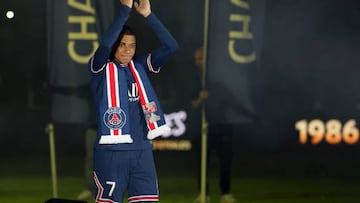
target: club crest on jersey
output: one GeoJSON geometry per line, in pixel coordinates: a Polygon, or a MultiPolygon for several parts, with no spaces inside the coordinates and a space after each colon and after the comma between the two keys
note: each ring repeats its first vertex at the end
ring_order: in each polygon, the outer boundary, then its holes
{"type": "Polygon", "coordinates": [[[120,129],[125,125],[126,121],[126,117],[125,113],[121,108],[117,107],[110,107],[104,114],[103,119],[104,123],[108,128],[113,129],[120,129]]]}
{"type": "Polygon", "coordinates": [[[146,104],[142,106],[144,112],[145,118],[146,120],[151,122],[155,122],[159,120],[160,120],[160,116],[154,113],[157,111],[157,107],[154,101],[151,102],[147,103],[146,104]]]}

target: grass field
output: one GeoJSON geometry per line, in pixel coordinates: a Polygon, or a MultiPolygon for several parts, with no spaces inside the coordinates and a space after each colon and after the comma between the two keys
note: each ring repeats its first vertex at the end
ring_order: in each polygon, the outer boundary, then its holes
{"type": "MultiPolygon", "coordinates": [[[[234,174],[232,180],[232,192],[239,203],[360,203],[360,179],[358,173],[359,167],[347,161],[338,161],[326,167],[318,162],[312,162],[306,161],[306,166],[297,158],[292,162],[287,162],[282,165],[272,162],[257,162],[237,161],[233,169],[234,174]],[[315,168],[316,164],[320,166],[315,168]]],[[[0,177],[0,203],[43,203],[53,196],[49,159],[46,155],[42,158],[1,158],[0,177]]],[[[156,154],[159,181],[160,203],[192,203],[193,199],[198,195],[196,174],[193,163],[183,158],[183,153],[179,156],[167,152],[156,154]]],[[[58,198],[74,200],[82,189],[83,179],[83,158],[75,157],[71,158],[67,157],[57,159],[58,185],[58,198]]],[[[210,162],[210,169],[209,174],[211,203],[219,203],[220,195],[216,168],[217,162],[210,162]]],[[[87,203],[94,203],[90,199],[87,203]]]]}
{"type": "MultiPolygon", "coordinates": [[[[360,186],[355,182],[351,182],[342,180],[314,179],[302,179],[258,178],[235,178],[233,181],[233,191],[234,195],[238,200],[238,202],[251,203],[320,203],[324,202],[329,203],[355,203],[360,202],[360,186]]],[[[0,203],[41,203],[52,197],[51,177],[28,177],[4,177],[0,178],[0,203]]],[[[197,196],[195,179],[190,177],[159,177],[159,184],[161,197],[159,202],[163,203],[190,203],[197,196]]],[[[58,188],[59,198],[66,199],[75,199],[77,193],[81,190],[82,182],[82,177],[59,177],[58,182],[58,188]]],[[[212,193],[210,194],[212,202],[218,202],[220,196],[216,188],[217,180],[211,178],[210,182],[212,193]]],[[[89,199],[89,203],[94,202],[89,199]]]]}

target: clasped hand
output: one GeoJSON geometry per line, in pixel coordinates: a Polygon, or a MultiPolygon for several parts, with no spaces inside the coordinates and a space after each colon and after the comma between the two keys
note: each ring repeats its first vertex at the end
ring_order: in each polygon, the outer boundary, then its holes
{"type": "Polygon", "coordinates": [[[129,7],[129,8],[133,8],[131,7],[134,6],[137,12],[143,16],[146,17],[151,14],[151,11],[150,0],[140,0],[136,1],[132,0],[120,0],[120,2],[121,4],[129,7]]]}

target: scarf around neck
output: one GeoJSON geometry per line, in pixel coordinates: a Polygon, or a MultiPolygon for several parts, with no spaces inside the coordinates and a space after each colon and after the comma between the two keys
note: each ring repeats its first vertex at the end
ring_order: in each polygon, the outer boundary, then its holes
{"type": "MultiPolygon", "coordinates": [[[[121,68],[117,68],[116,64],[112,62],[108,62],[106,68],[106,90],[108,107],[103,117],[105,124],[110,130],[109,135],[102,135],[98,144],[109,144],[128,143],[132,143],[133,141],[131,137],[130,126],[131,125],[129,117],[128,92],[128,87],[126,82],[125,69],[128,67],[121,68]]],[[[166,124],[163,112],[157,97],[145,70],[135,68],[134,62],[132,60],[129,64],[129,68],[135,80],[137,88],[139,92],[140,104],[143,111],[146,124],[148,129],[147,138],[151,140],[161,135],[166,134],[171,130],[166,124]]]]}

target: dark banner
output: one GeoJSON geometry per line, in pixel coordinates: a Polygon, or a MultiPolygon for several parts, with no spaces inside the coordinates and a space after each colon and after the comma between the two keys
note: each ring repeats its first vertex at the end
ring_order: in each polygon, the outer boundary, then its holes
{"type": "Polygon", "coordinates": [[[328,152],[335,152],[339,155],[345,152],[358,150],[359,138],[358,124],[359,120],[359,64],[358,60],[359,46],[358,40],[359,32],[357,20],[359,16],[357,9],[360,5],[354,1],[345,1],[340,3],[334,0],[325,2],[303,1],[292,2],[284,0],[269,1],[266,11],[265,25],[263,41],[262,64],[257,83],[256,93],[258,97],[257,111],[262,123],[257,126],[260,130],[257,140],[274,149],[282,149],[299,154],[304,153],[315,153],[325,152],[326,156],[329,156],[328,152]],[[333,16],[334,11],[337,15],[333,16]]]}
{"type": "Polygon", "coordinates": [[[224,2],[213,0],[210,3],[207,51],[206,74],[207,74],[206,87],[209,93],[207,116],[209,123],[247,123],[252,122],[256,112],[253,102],[251,88],[249,80],[253,77],[259,62],[257,57],[260,53],[263,22],[263,18],[265,9],[265,1],[257,1],[253,11],[250,2],[238,0],[224,2]]]}
{"type": "Polygon", "coordinates": [[[84,123],[88,121],[90,112],[90,108],[89,101],[91,98],[89,87],[89,76],[87,70],[87,63],[90,57],[98,46],[101,35],[113,19],[114,11],[113,1],[90,0],[63,0],[59,1],[53,0],[47,0],[47,22],[48,44],[48,79],[51,98],[51,118],[52,122],[65,123],[84,123]]]}
{"type": "MultiPolygon", "coordinates": [[[[278,150],[302,150],[313,149],[313,144],[328,147],[340,145],[347,147],[357,146],[360,136],[358,131],[359,113],[359,76],[357,55],[358,51],[356,21],[346,19],[356,19],[357,14],[349,3],[339,7],[338,2],[332,0],[326,8],[322,3],[313,4],[310,0],[298,2],[255,0],[231,0],[223,2],[210,0],[206,70],[207,76],[206,87],[209,91],[209,101],[215,103],[215,107],[207,109],[208,122],[215,123],[254,124],[253,132],[241,134],[242,139],[246,139],[254,145],[246,144],[243,148],[278,150]],[[340,7],[338,18],[331,14],[340,7]]],[[[118,1],[104,0],[90,1],[57,1],[48,1],[49,81],[52,99],[51,108],[52,120],[56,122],[85,123],[90,117],[90,94],[88,74],[86,68],[88,58],[93,51],[108,23],[113,19],[113,15],[119,5],[118,1]]],[[[166,115],[167,122],[172,129],[171,133],[160,138],[155,143],[158,150],[190,150],[192,142],[200,134],[197,130],[201,125],[199,120],[192,119],[195,110],[190,107],[192,99],[189,94],[199,79],[192,76],[196,69],[194,62],[194,51],[203,45],[204,5],[202,1],[191,2],[187,0],[190,12],[185,15],[170,1],[163,2],[157,1],[152,2],[153,10],[177,40],[180,45],[178,52],[162,69],[161,73],[151,78],[166,115]]],[[[156,39],[142,17],[133,12],[129,19],[129,23],[137,32],[141,52],[157,46],[156,39]]]]}

